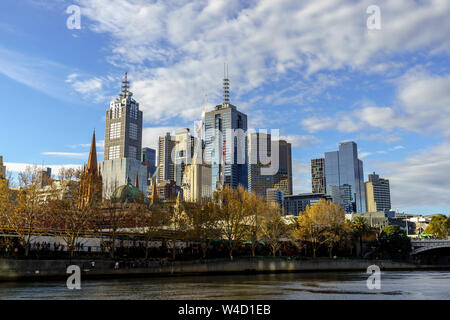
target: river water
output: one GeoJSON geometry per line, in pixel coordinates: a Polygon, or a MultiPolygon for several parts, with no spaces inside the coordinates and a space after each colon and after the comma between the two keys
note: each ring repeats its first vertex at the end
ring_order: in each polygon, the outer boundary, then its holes
{"type": "Polygon", "coordinates": [[[450,271],[387,271],[381,273],[381,290],[371,290],[367,288],[366,282],[368,275],[363,272],[332,272],[243,275],[209,276],[167,277],[107,280],[82,280],[81,290],[68,290],[64,281],[38,282],[12,282],[0,283],[0,299],[185,299],[189,300],[196,299],[310,299],[318,300],[323,299],[445,299],[450,300],[450,271]]]}

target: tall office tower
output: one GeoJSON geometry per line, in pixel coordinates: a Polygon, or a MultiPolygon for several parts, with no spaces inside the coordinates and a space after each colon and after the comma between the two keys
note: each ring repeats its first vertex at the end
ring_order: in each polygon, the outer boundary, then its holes
{"type": "Polygon", "coordinates": [[[325,153],[325,172],[326,190],[329,195],[331,195],[332,186],[340,187],[345,185],[349,185],[351,189],[353,211],[358,212],[366,212],[366,202],[363,169],[363,165],[362,161],[358,159],[357,148],[357,144],[354,142],[343,142],[345,143],[340,143],[338,151],[328,152],[325,153]]]}
{"type": "Polygon", "coordinates": [[[127,184],[128,179],[134,180],[138,173],[140,183],[139,188],[144,194],[146,192],[147,182],[146,183],[147,170],[145,166],[141,164],[142,132],[143,114],[139,109],[139,104],[132,98],[132,94],[129,90],[129,83],[127,79],[127,73],[125,73],[125,77],[122,83],[122,91],[118,98],[110,102],[110,107],[106,112],[105,137],[104,160],[99,165],[103,179],[103,196],[109,198],[117,187],[127,184]]]}
{"type": "Polygon", "coordinates": [[[164,136],[159,136],[158,153],[157,180],[157,182],[161,182],[165,180],[174,180],[174,159],[172,159],[172,155],[175,144],[175,138],[171,136],[169,132],[164,136]]]}
{"type": "Polygon", "coordinates": [[[3,164],[3,156],[0,156],[0,179],[5,179],[6,177],[6,168],[3,164]]]}
{"type": "Polygon", "coordinates": [[[196,139],[192,136],[191,136],[189,128],[183,128],[175,131],[175,157],[174,161],[175,179],[176,184],[181,187],[183,183],[184,170],[187,165],[191,163],[191,159],[194,154],[194,150],[196,139]]]}
{"type": "Polygon", "coordinates": [[[274,188],[278,188],[283,191],[284,195],[287,196],[292,195],[293,190],[292,173],[292,164],[291,147],[291,143],[289,143],[284,140],[279,140],[279,169],[278,173],[274,177],[274,188]]]}
{"type": "Polygon", "coordinates": [[[104,156],[104,160],[109,160],[121,158],[128,158],[141,160],[142,135],[143,117],[143,113],[139,109],[139,104],[132,98],[132,94],[129,90],[129,83],[127,79],[127,73],[125,73],[125,77],[122,83],[122,91],[119,97],[110,103],[110,109],[106,111],[105,141],[104,156]]]}
{"type": "Polygon", "coordinates": [[[225,184],[235,188],[240,184],[247,188],[247,140],[246,136],[247,126],[247,115],[238,111],[236,106],[231,104],[229,98],[229,80],[225,72],[223,95],[223,103],[216,106],[214,110],[205,114],[205,161],[212,164],[212,191],[222,188],[225,184]]]}
{"type": "Polygon", "coordinates": [[[146,148],[142,148],[141,162],[147,166],[147,185],[150,185],[150,181],[152,177],[156,170],[156,152],[155,150],[151,148],[145,147],[146,148]]]}
{"type": "Polygon", "coordinates": [[[391,209],[390,187],[388,179],[383,179],[373,172],[373,174],[369,174],[369,181],[365,182],[367,209],[368,212],[386,211],[390,211],[391,209]]]}
{"type": "Polygon", "coordinates": [[[325,187],[326,186],[325,179],[324,158],[320,158],[318,159],[311,159],[311,171],[312,189],[312,193],[324,193],[326,192],[325,187]]]}
{"type": "Polygon", "coordinates": [[[260,195],[266,197],[266,190],[274,186],[274,175],[265,175],[261,174],[261,168],[267,168],[271,165],[266,161],[260,161],[271,156],[271,136],[272,135],[258,132],[247,135],[248,155],[248,189],[249,191],[260,195]]]}

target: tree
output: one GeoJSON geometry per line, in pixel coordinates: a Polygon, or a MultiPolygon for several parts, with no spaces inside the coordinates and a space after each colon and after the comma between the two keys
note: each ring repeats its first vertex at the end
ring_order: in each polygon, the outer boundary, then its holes
{"type": "Polygon", "coordinates": [[[175,204],[169,207],[169,223],[172,233],[168,240],[168,241],[172,246],[172,259],[176,259],[176,247],[177,243],[181,238],[185,238],[185,233],[189,226],[189,219],[184,208],[184,205],[181,199],[181,195],[179,194],[175,203],[175,204]]]}
{"type": "Polygon", "coordinates": [[[410,255],[411,249],[411,241],[410,239],[403,230],[401,230],[399,226],[390,225],[385,227],[382,231],[379,238],[379,253],[382,258],[404,258],[410,255]]]}
{"type": "Polygon", "coordinates": [[[196,241],[200,241],[201,245],[202,255],[203,258],[207,258],[206,257],[207,248],[211,240],[216,239],[221,235],[217,227],[217,217],[215,216],[214,203],[210,200],[204,200],[187,207],[186,211],[188,215],[189,222],[190,228],[187,233],[187,238],[196,241]]]}
{"type": "Polygon", "coordinates": [[[360,216],[354,218],[350,223],[352,230],[353,235],[359,239],[360,247],[360,253],[361,257],[363,256],[362,245],[363,241],[362,240],[363,236],[368,234],[371,230],[371,229],[367,221],[364,217],[360,216]]]}
{"type": "Polygon", "coordinates": [[[60,177],[59,186],[52,185],[53,190],[49,208],[48,207],[53,224],[59,225],[59,233],[62,239],[66,244],[67,250],[72,258],[78,239],[87,231],[91,231],[95,229],[98,223],[96,213],[99,208],[100,203],[93,199],[86,203],[81,200],[84,195],[80,186],[80,180],[81,170],[70,170],[61,169],[59,176],[60,177]]]}
{"type": "Polygon", "coordinates": [[[327,243],[330,245],[338,241],[342,231],[344,228],[345,221],[343,211],[338,204],[332,203],[322,199],[311,206],[307,206],[305,211],[299,214],[296,232],[295,231],[297,240],[308,242],[312,249],[313,258],[316,258],[317,250],[323,245],[327,243]]]}
{"type": "Polygon", "coordinates": [[[349,232],[348,227],[345,221],[345,213],[343,208],[341,205],[334,203],[330,203],[328,212],[329,226],[326,232],[326,241],[328,249],[329,257],[332,258],[333,249],[337,244],[346,240],[347,240],[347,236],[349,232]]]}
{"type": "Polygon", "coordinates": [[[214,197],[216,204],[214,207],[218,222],[221,237],[226,243],[230,259],[233,260],[233,253],[239,244],[245,240],[248,233],[247,223],[249,223],[248,216],[245,215],[244,204],[244,193],[247,192],[241,185],[236,189],[231,188],[231,187],[227,185],[221,190],[215,192],[214,197]]]}
{"type": "Polygon", "coordinates": [[[263,197],[254,193],[246,191],[242,193],[243,200],[243,214],[248,220],[248,237],[251,242],[251,250],[252,256],[255,256],[256,246],[262,233],[262,224],[264,219],[264,215],[267,211],[268,205],[263,197]]]}
{"type": "Polygon", "coordinates": [[[429,234],[433,234],[437,237],[435,238],[443,239],[447,239],[449,234],[450,222],[450,218],[444,215],[436,215],[431,218],[430,222],[424,232],[424,233],[429,234]]]}
{"type": "Polygon", "coordinates": [[[118,233],[120,229],[125,228],[132,219],[132,210],[128,206],[127,202],[121,203],[117,203],[110,199],[104,201],[103,206],[104,210],[97,210],[96,215],[96,224],[95,222],[96,227],[102,231],[108,231],[111,236],[111,241],[109,247],[110,253],[110,257],[114,259],[116,247],[115,245],[118,233]]]}
{"type": "Polygon", "coordinates": [[[168,217],[166,213],[162,211],[160,207],[156,204],[149,208],[145,203],[139,203],[133,208],[135,208],[138,221],[138,230],[144,235],[145,241],[145,259],[148,259],[149,242],[156,236],[161,232],[162,227],[168,224],[167,221],[168,217]]]}
{"type": "Polygon", "coordinates": [[[262,225],[261,231],[265,241],[269,244],[273,256],[275,256],[281,246],[281,239],[288,236],[289,232],[289,225],[284,221],[281,213],[281,209],[277,203],[271,203],[267,205],[267,214],[262,225]]]}
{"type": "Polygon", "coordinates": [[[28,256],[32,237],[32,235],[37,233],[41,226],[41,224],[44,220],[44,207],[39,186],[39,169],[35,166],[33,167],[27,167],[24,172],[20,172],[18,176],[19,184],[19,189],[16,195],[10,190],[8,181],[1,179],[0,184],[0,213],[2,217],[3,224],[14,231],[17,235],[21,243],[25,248],[25,256],[28,256]]]}

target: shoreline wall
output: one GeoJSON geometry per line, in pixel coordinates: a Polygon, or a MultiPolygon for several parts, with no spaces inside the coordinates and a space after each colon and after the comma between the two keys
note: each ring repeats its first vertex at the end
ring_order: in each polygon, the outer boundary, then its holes
{"type": "Polygon", "coordinates": [[[422,265],[410,263],[385,260],[341,259],[291,260],[280,258],[249,258],[238,258],[234,261],[224,260],[184,261],[166,262],[162,264],[156,261],[149,261],[147,267],[123,267],[115,271],[113,260],[96,260],[94,267],[89,260],[0,260],[0,281],[30,280],[34,281],[66,278],[70,275],[66,273],[68,265],[78,265],[81,270],[81,276],[86,279],[93,278],[113,278],[147,276],[165,276],[231,274],[243,273],[247,274],[293,272],[347,271],[366,271],[369,265],[378,265],[381,270],[450,270],[450,265],[422,265]]]}

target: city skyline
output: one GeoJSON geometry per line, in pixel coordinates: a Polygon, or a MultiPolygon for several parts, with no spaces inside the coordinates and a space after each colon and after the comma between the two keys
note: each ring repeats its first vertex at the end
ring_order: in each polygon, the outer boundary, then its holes
{"type": "MultiPolygon", "coordinates": [[[[7,120],[0,130],[3,138],[14,132],[14,138],[0,143],[0,153],[8,170],[22,170],[25,163],[53,167],[63,165],[81,165],[87,161],[92,129],[96,129],[98,138],[104,136],[104,110],[117,94],[124,71],[130,70],[131,88],[144,113],[143,146],[157,150],[158,137],[179,128],[192,127],[193,120],[199,120],[204,95],[208,94],[208,112],[222,101],[222,68],[224,60],[230,64],[231,101],[248,116],[249,128],[280,129],[281,138],[292,144],[294,194],[311,191],[310,160],[333,150],[343,141],[356,141],[365,170],[364,181],[368,180],[367,174],[375,171],[391,183],[392,209],[414,213],[448,213],[450,209],[449,185],[450,149],[448,138],[450,73],[448,62],[448,40],[445,35],[450,26],[444,17],[450,12],[449,5],[444,2],[427,17],[419,16],[420,21],[399,27],[395,23],[427,7],[419,4],[406,5],[404,11],[387,3],[380,4],[384,20],[380,31],[368,31],[365,26],[367,2],[353,7],[345,17],[337,15],[334,26],[323,25],[320,20],[309,21],[308,9],[314,8],[314,4],[295,5],[289,9],[279,5],[273,14],[283,12],[290,27],[281,25],[273,31],[284,43],[283,50],[276,41],[263,43],[268,52],[258,49],[257,36],[261,31],[270,34],[270,22],[257,26],[259,5],[245,6],[233,2],[225,8],[219,1],[216,8],[199,3],[190,8],[184,5],[179,8],[179,20],[162,3],[159,8],[143,1],[135,3],[124,11],[121,4],[113,1],[104,12],[97,5],[98,1],[77,1],[82,9],[81,30],[71,30],[66,27],[68,1],[59,1],[44,9],[42,1],[26,1],[19,3],[7,0],[5,4],[10,15],[2,13],[0,73],[0,84],[9,94],[4,97],[3,117],[7,120]],[[249,22],[256,37],[248,36],[248,42],[240,43],[242,37],[236,33],[236,40],[215,40],[212,36],[219,31],[226,37],[238,26],[249,22]],[[210,21],[218,21],[218,26],[209,29],[194,23],[185,30],[179,28],[188,16],[199,12],[206,26],[210,21]],[[152,21],[150,29],[140,28],[141,17],[129,25],[123,22],[142,8],[146,19],[152,21]],[[345,36],[349,31],[356,41],[350,49],[327,38],[345,36]],[[428,29],[423,26],[429,21],[443,29],[442,36],[424,38],[428,29]],[[312,48],[309,60],[303,55],[302,47],[311,45],[305,37],[313,33],[320,46],[312,48]],[[122,11],[118,28],[108,30],[108,12],[122,11]],[[415,41],[386,43],[379,39],[387,32],[398,40],[414,37],[415,41]],[[301,15],[314,28],[307,30],[304,22],[293,20],[294,13],[301,15]],[[225,45],[229,52],[215,56],[210,52],[225,45]],[[209,48],[204,55],[199,56],[195,42],[209,48]],[[339,24],[350,21],[351,31],[339,29],[339,24]],[[168,39],[169,44],[161,44],[159,33],[168,39]],[[167,27],[159,23],[161,17],[167,18],[167,27]],[[287,36],[291,29],[299,35],[287,36]],[[177,49],[184,53],[183,57],[177,56],[177,49]],[[216,16],[221,9],[224,17],[216,16]],[[32,27],[39,22],[40,28],[32,27]]],[[[103,160],[103,142],[98,141],[99,161],[103,160]]],[[[349,8],[349,1],[339,1],[340,8],[349,8]]]]}

